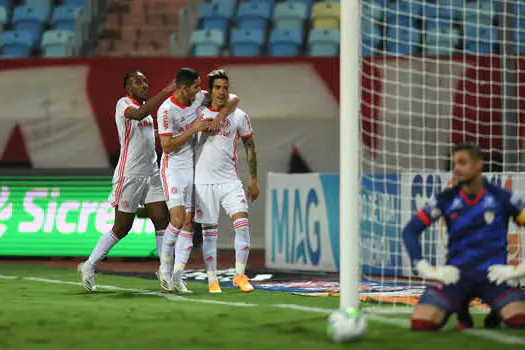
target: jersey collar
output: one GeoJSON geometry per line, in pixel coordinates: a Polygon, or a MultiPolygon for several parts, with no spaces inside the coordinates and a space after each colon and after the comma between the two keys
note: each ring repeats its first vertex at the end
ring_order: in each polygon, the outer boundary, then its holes
{"type": "Polygon", "coordinates": [[[486,191],[484,186],[482,190],[474,199],[470,199],[466,193],[462,190],[460,190],[460,195],[463,200],[470,206],[473,206],[479,203],[479,202],[485,193],[486,191]]]}
{"type": "Polygon", "coordinates": [[[171,99],[172,103],[183,109],[188,107],[189,106],[185,105],[176,99],[174,95],[170,96],[170,101],[171,99]]]}
{"type": "Polygon", "coordinates": [[[141,104],[135,99],[128,95],[126,97],[132,101],[135,105],[140,106],[141,104]]]}

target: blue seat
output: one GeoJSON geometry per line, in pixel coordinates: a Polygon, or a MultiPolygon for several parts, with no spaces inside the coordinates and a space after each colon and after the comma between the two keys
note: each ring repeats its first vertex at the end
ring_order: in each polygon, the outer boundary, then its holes
{"type": "Polygon", "coordinates": [[[81,8],[85,8],[86,4],[86,0],[63,0],[62,3],[64,5],[81,8]]]}
{"type": "Polygon", "coordinates": [[[311,13],[312,8],[315,1],[313,0],[285,0],[288,2],[296,3],[300,3],[306,5],[307,9],[307,15],[309,16],[311,13]]]}
{"type": "Polygon", "coordinates": [[[361,55],[364,57],[374,56],[377,53],[375,52],[380,43],[382,39],[382,35],[381,31],[378,26],[374,25],[367,29],[366,31],[362,27],[361,34],[361,55]]]}
{"type": "Polygon", "coordinates": [[[444,26],[438,26],[426,31],[425,42],[425,55],[437,56],[452,55],[455,51],[461,39],[460,31],[457,28],[444,26]]]}
{"type": "Polygon", "coordinates": [[[275,28],[280,29],[302,29],[304,21],[308,15],[308,9],[307,5],[303,3],[289,2],[284,2],[276,5],[274,9],[274,13],[273,17],[275,22],[275,28]]]}
{"type": "Polygon", "coordinates": [[[492,26],[481,26],[476,23],[466,23],[465,27],[466,45],[466,49],[467,53],[475,55],[482,54],[490,54],[496,52],[496,45],[499,40],[498,30],[492,26]]]}
{"type": "Polygon", "coordinates": [[[445,0],[438,3],[432,3],[428,2],[424,5],[423,10],[423,16],[425,20],[425,24],[427,28],[446,27],[452,27],[454,23],[458,21],[460,17],[460,12],[458,8],[454,6],[453,2],[450,0],[445,0]]]}
{"type": "Polygon", "coordinates": [[[472,2],[467,2],[465,8],[465,22],[476,22],[481,24],[490,25],[492,24],[494,17],[498,10],[498,5],[497,1],[489,0],[479,0],[472,2]]]}
{"type": "Polygon", "coordinates": [[[8,16],[7,11],[4,6],[0,6],[0,32],[2,31],[4,27],[8,22],[8,16]]]}
{"type": "Polygon", "coordinates": [[[45,15],[46,15],[46,22],[48,22],[50,18],[51,14],[51,11],[54,6],[53,4],[53,0],[24,0],[23,4],[26,6],[37,7],[43,7],[45,15]]]}
{"type": "Polygon", "coordinates": [[[190,40],[190,44],[192,45],[193,51],[194,56],[219,56],[221,50],[224,44],[224,36],[222,32],[218,30],[195,30],[192,34],[190,40]]]}
{"type": "Polygon", "coordinates": [[[41,41],[43,29],[47,21],[47,16],[43,7],[19,6],[14,9],[12,21],[16,30],[30,33],[32,38],[32,43],[33,47],[37,47],[41,41]]]}
{"type": "Polygon", "coordinates": [[[83,19],[83,13],[84,11],[80,8],[66,5],[62,5],[55,8],[52,15],[52,25],[54,29],[64,30],[68,30],[76,33],[76,17],[79,10],[83,19]]]}
{"type": "Polygon", "coordinates": [[[388,23],[403,23],[407,22],[409,27],[410,26],[414,25],[415,21],[422,19],[422,10],[423,8],[420,1],[403,0],[399,0],[395,2],[389,2],[387,5],[387,9],[386,18],[388,23]]]}
{"type": "Polygon", "coordinates": [[[10,31],[6,31],[1,34],[0,40],[0,47],[2,51],[2,57],[29,57],[31,53],[32,43],[32,39],[31,34],[26,32],[10,31]]]}
{"type": "Polygon", "coordinates": [[[217,29],[222,31],[227,32],[229,25],[230,20],[233,16],[233,12],[234,8],[228,6],[223,3],[204,3],[200,5],[199,17],[202,21],[202,29],[212,30],[217,29]]]}
{"type": "Polygon", "coordinates": [[[285,29],[274,29],[270,34],[269,45],[270,43],[270,56],[295,56],[299,55],[300,51],[300,47],[303,41],[303,36],[301,30],[285,29]]]}
{"type": "Polygon", "coordinates": [[[232,56],[259,56],[261,53],[261,49],[265,42],[265,32],[258,30],[234,29],[231,34],[231,38],[230,42],[232,47],[232,56]]]}
{"type": "Polygon", "coordinates": [[[41,47],[43,51],[43,55],[46,57],[67,57],[73,55],[75,42],[74,33],[69,31],[59,30],[49,30],[44,33],[42,40],[41,47]]]}
{"type": "Polygon", "coordinates": [[[246,29],[251,29],[266,30],[267,26],[267,20],[271,17],[272,13],[273,4],[262,2],[244,2],[239,5],[237,16],[237,21],[239,28],[246,29]]]}
{"type": "Polygon", "coordinates": [[[12,7],[12,0],[0,0],[0,6],[5,8],[7,14],[8,19],[10,14],[11,13],[12,7]]]}
{"type": "Polygon", "coordinates": [[[226,8],[228,13],[231,13],[230,18],[235,14],[235,10],[237,5],[237,0],[211,0],[212,5],[213,4],[218,4],[216,5],[222,6],[226,8]]]}
{"type": "Polygon", "coordinates": [[[308,41],[308,52],[309,56],[337,56],[339,51],[340,38],[340,34],[339,30],[333,29],[312,29],[309,34],[308,41]]]}
{"type": "Polygon", "coordinates": [[[386,3],[386,0],[362,0],[362,19],[372,20],[379,21],[383,19],[384,12],[386,3]]]}
{"type": "Polygon", "coordinates": [[[414,27],[408,27],[401,26],[397,27],[389,27],[387,30],[387,51],[389,55],[394,56],[406,56],[415,55],[421,42],[421,31],[414,27]]]}
{"type": "Polygon", "coordinates": [[[514,12],[517,14],[517,18],[514,19],[515,29],[514,33],[514,37],[516,48],[516,52],[520,54],[524,54],[525,52],[525,11],[523,12],[514,12]]]}

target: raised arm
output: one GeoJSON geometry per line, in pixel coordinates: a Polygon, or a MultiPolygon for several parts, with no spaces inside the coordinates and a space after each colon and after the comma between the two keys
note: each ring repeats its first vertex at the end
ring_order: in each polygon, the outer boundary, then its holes
{"type": "Polygon", "coordinates": [[[145,118],[149,115],[153,113],[156,108],[166,99],[172,94],[176,87],[176,82],[172,81],[163,89],[157,94],[153,97],[137,108],[127,108],[124,113],[125,118],[135,120],[141,120],[145,118]]]}

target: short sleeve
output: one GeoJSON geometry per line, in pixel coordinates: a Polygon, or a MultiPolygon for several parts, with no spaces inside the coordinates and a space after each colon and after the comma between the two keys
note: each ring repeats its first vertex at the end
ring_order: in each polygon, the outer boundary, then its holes
{"type": "Polygon", "coordinates": [[[200,106],[205,104],[206,102],[207,104],[206,97],[207,92],[204,90],[202,90],[198,93],[197,94],[194,103],[196,106],[200,106]]]}
{"type": "Polygon", "coordinates": [[[242,113],[240,119],[241,117],[238,128],[238,132],[241,138],[247,138],[252,136],[253,135],[253,131],[250,119],[248,115],[246,113],[242,113]]]}
{"type": "Polygon", "coordinates": [[[130,108],[139,108],[134,104],[127,98],[122,98],[117,102],[116,111],[116,115],[121,118],[125,119],[125,114],[127,109],[130,108]]]}
{"type": "Polygon", "coordinates": [[[511,192],[507,193],[509,211],[509,215],[515,218],[516,223],[521,225],[525,224],[525,204],[522,198],[518,194],[511,192]]]}
{"type": "Polygon", "coordinates": [[[443,214],[442,208],[443,208],[442,201],[443,203],[443,196],[441,194],[432,197],[416,214],[419,219],[425,226],[429,226],[435,221],[440,218],[443,214]]]}
{"type": "Polygon", "coordinates": [[[169,107],[168,107],[163,104],[159,108],[157,112],[157,116],[158,132],[159,136],[172,136],[175,131],[174,129],[175,127],[173,118],[170,115],[169,107]]]}

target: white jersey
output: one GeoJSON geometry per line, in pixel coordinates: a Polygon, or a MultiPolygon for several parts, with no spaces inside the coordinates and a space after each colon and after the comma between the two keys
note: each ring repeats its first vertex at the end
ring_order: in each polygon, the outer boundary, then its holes
{"type": "MultiPolygon", "coordinates": [[[[227,117],[222,123],[219,133],[212,135],[205,133],[199,133],[196,149],[195,184],[215,184],[228,183],[240,181],[237,165],[237,149],[238,137],[247,138],[253,135],[253,131],[249,117],[245,112],[238,108],[234,112],[227,117]]],[[[209,109],[205,109],[203,113],[204,118],[214,119],[219,112],[209,109]]]]}
{"type": "MultiPolygon", "coordinates": [[[[195,100],[188,106],[181,103],[172,96],[164,101],[158,110],[157,115],[157,119],[159,136],[170,136],[174,138],[186,132],[193,124],[204,108],[203,104],[205,99],[205,92],[201,91],[196,96],[195,100]]],[[[166,164],[169,168],[193,168],[194,150],[194,145],[191,140],[177,150],[168,154],[163,154],[162,165],[166,164]]]]}
{"type": "Polygon", "coordinates": [[[154,121],[152,117],[148,116],[142,120],[133,120],[125,118],[125,111],[129,108],[140,108],[139,102],[128,96],[120,98],[116,106],[115,120],[119,136],[120,146],[120,152],[119,161],[114,174],[114,179],[126,176],[150,176],[159,174],[159,169],[157,163],[157,155],[155,149],[155,140],[154,121]]]}

